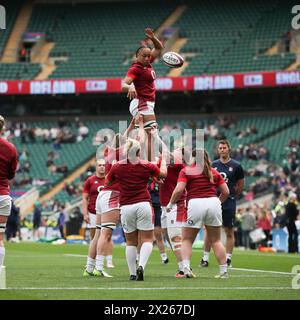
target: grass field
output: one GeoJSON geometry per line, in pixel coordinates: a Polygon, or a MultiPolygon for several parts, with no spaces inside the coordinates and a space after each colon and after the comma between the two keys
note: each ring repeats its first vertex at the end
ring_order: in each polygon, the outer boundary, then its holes
{"type": "Polygon", "coordinates": [[[233,259],[234,268],[230,269],[230,279],[214,279],[214,275],[218,273],[218,269],[213,253],[210,259],[210,268],[201,269],[198,265],[202,252],[194,250],[192,266],[198,278],[192,279],[176,279],[174,275],[177,269],[172,253],[168,251],[170,262],[166,265],[161,264],[157,247],[153,252],[146,269],[144,282],[137,282],[129,281],[128,271],[125,256],[125,248],[117,245],[114,250],[114,259],[115,269],[107,270],[114,278],[101,278],[95,277],[83,278],[82,273],[86,261],[87,245],[56,245],[41,243],[6,243],[6,256],[5,261],[7,290],[0,290],[0,299],[16,300],[21,299],[39,300],[90,299],[103,299],[110,300],[117,299],[136,300],[140,299],[147,300],[158,299],[173,300],[231,299],[257,299],[262,300],[285,299],[300,299],[300,289],[292,289],[292,280],[294,276],[291,272],[294,265],[300,265],[300,255],[291,255],[280,253],[262,253],[255,251],[235,251],[233,259]]]}

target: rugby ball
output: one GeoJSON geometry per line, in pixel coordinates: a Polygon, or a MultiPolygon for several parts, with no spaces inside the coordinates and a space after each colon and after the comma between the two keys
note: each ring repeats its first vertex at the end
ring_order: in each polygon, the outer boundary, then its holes
{"type": "Polygon", "coordinates": [[[184,60],[182,56],[177,53],[173,52],[166,52],[162,57],[163,62],[168,66],[174,68],[178,68],[182,66],[184,62],[184,60]]]}

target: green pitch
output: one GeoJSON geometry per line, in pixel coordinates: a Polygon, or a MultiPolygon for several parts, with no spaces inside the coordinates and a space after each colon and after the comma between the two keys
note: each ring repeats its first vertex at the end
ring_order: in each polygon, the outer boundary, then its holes
{"type": "MultiPolygon", "coordinates": [[[[300,289],[292,289],[292,279],[296,276],[292,272],[293,266],[300,265],[300,255],[265,253],[260,253],[256,251],[235,251],[233,258],[233,269],[229,269],[230,279],[213,279],[218,272],[218,268],[213,253],[210,259],[210,267],[203,269],[198,266],[202,251],[194,251],[192,263],[193,269],[198,278],[194,279],[178,279],[174,278],[177,268],[174,257],[169,250],[168,253],[170,262],[166,266],[161,263],[157,248],[154,248],[146,269],[144,282],[129,281],[128,271],[125,256],[125,248],[121,246],[114,247],[114,259],[115,269],[106,269],[114,278],[82,277],[88,247],[84,245],[55,245],[43,243],[6,243],[6,256],[5,261],[7,290],[0,290],[0,299],[53,299],[103,299],[107,300],[120,299],[133,300],[142,299],[146,300],[155,299],[189,300],[216,299],[300,299],[300,289]]],[[[293,283],[300,285],[300,278],[293,283]]]]}

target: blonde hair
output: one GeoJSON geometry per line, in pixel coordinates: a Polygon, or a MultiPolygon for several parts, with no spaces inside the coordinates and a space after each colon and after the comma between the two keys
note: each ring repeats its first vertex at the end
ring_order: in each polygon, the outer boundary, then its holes
{"type": "Polygon", "coordinates": [[[200,165],[203,169],[203,173],[205,177],[206,177],[211,181],[209,182],[214,183],[214,180],[213,175],[211,169],[211,161],[207,152],[205,149],[194,149],[192,152],[192,156],[194,159],[196,164],[200,164],[200,165]]]}
{"type": "Polygon", "coordinates": [[[5,121],[4,117],[0,115],[0,132],[4,129],[5,121]]]}
{"type": "Polygon", "coordinates": [[[104,158],[100,158],[96,160],[96,165],[101,164],[105,164],[105,159],[104,158]]]}
{"type": "Polygon", "coordinates": [[[141,150],[141,147],[140,142],[134,139],[128,138],[125,144],[124,148],[124,152],[127,156],[129,158],[135,158],[140,155],[139,154],[141,150]]]}

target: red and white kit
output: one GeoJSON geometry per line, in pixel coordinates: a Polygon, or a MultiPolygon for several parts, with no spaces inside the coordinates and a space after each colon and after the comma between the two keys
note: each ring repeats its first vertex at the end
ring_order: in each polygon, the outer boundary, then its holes
{"type": "Polygon", "coordinates": [[[107,176],[107,181],[119,181],[120,185],[120,192],[121,222],[125,233],[130,233],[136,230],[154,230],[154,213],[151,204],[151,198],[147,188],[148,182],[151,176],[155,177],[159,175],[160,171],[158,167],[150,162],[141,160],[137,163],[133,164],[128,159],[119,162],[114,165],[107,176]]]}
{"type": "Polygon", "coordinates": [[[222,226],[222,214],[221,203],[217,195],[217,190],[218,186],[225,183],[224,179],[218,171],[212,168],[211,170],[214,178],[214,183],[211,183],[207,177],[203,174],[201,169],[198,166],[195,165],[183,168],[178,176],[178,182],[184,182],[188,184],[186,185],[188,206],[187,213],[187,221],[184,226],[187,227],[200,228],[204,225],[213,226],[222,226]]]}
{"type": "Polygon", "coordinates": [[[186,222],[187,215],[186,206],[186,193],[184,192],[178,202],[173,206],[171,211],[167,213],[166,208],[169,202],[173,192],[176,186],[178,177],[180,172],[184,167],[184,164],[173,164],[175,165],[168,166],[167,175],[166,179],[165,179],[163,184],[160,185],[160,201],[162,208],[161,224],[162,228],[178,227],[182,227],[183,223],[186,222]]]}
{"type": "Polygon", "coordinates": [[[132,78],[137,94],[137,98],[132,100],[130,104],[129,110],[133,117],[134,117],[139,113],[143,115],[150,115],[154,114],[155,102],[155,88],[154,81],[156,77],[155,72],[151,65],[145,66],[138,62],[134,62],[128,70],[126,76],[132,78]]]}
{"type": "Polygon", "coordinates": [[[96,202],[99,192],[104,188],[105,178],[101,178],[96,176],[97,175],[93,175],[86,180],[84,186],[83,193],[85,193],[89,194],[89,199],[88,210],[90,222],[88,226],[90,228],[96,228],[96,202]]]}

